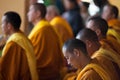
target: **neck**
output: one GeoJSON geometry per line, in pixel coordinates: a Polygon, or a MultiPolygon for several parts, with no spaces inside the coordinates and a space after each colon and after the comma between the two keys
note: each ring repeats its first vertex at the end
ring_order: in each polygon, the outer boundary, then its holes
{"type": "Polygon", "coordinates": [[[96,51],[99,50],[100,46],[101,46],[99,42],[96,43],[97,47],[96,45],[96,51]]]}
{"type": "Polygon", "coordinates": [[[34,27],[39,21],[40,21],[44,18],[39,18],[37,19],[33,22],[34,27]]]}
{"type": "Polygon", "coordinates": [[[93,43],[94,45],[94,49],[93,47],[90,54],[89,52],[89,56],[92,56],[98,49],[99,51],[100,46],[101,46],[99,42],[100,41],[93,43]]]}
{"type": "Polygon", "coordinates": [[[90,63],[91,59],[89,56],[84,56],[83,61],[85,62],[82,62],[81,68],[83,69],[86,65],[90,63]]]}
{"type": "Polygon", "coordinates": [[[13,34],[20,31],[21,30],[13,30],[8,34],[10,35],[6,35],[9,37],[13,34]]]}

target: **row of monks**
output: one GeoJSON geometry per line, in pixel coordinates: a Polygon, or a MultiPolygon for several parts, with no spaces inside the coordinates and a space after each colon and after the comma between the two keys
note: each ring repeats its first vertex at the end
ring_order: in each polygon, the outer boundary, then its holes
{"type": "Polygon", "coordinates": [[[58,11],[55,6],[51,6],[47,7],[47,11],[45,5],[41,3],[35,3],[30,5],[29,11],[27,17],[28,15],[28,21],[32,23],[34,26],[32,30],[28,36],[25,35],[20,29],[21,20],[19,14],[15,12],[11,11],[5,13],[2,18],[2,30],[5,35],[6,39],[4,40],[7,40],[5,45],[3,48],[2,53],[0,59],[0,80],[120,80],[119,73],[120,75],[120,33],[119,35],[120,29],[120,21],[116,18],[118,18],[118,11],[116,7],[110,4],[108,4],[104,7],[103,12],[102,18],[99,16],[93,16],[88,19],[86,25],[79,32],[75,32],[71,26],[71,24],[66,20],[59,15],[58,11]],[[110,14],[110,19],[105,17],[109,15],[107,14],[106,16],[106,10],[109,10],[110,14]],[[48,13],[53,15],[46,15],[46,13],[48,14],[48,13]]]}

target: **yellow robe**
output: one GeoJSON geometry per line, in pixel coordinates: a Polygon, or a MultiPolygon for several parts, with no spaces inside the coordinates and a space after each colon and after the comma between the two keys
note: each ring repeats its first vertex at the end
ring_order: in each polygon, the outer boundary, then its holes
{"type": "Polygon", "coordinates": [[[116,19],[112,19],[108,21],[108,23],[109,27],[114,29],[117,30],[115,29],[120,30],[120,20],[116,19]]]}
{"type": "Polygon", "coordinates": [[[104,68],[101,67],[99,63],[99,62],[92,60],[90,64],[86,65],[82,70],[83,71],[79,71],[81,72],[79,73],[76,80],[111,80],[110,76],[109,75],[104,69],[104,68]]]}
{"type": "Polygon", "coordinates": [[[120,55],[120,43],[117,42],[116,39],[109,35],[108,35],[106,39],[104,39],[100,40],[100,41],[102,48],[109,50],[109,49],[114,52],[120,55]]]}
{"type": "Polygon", "coordinates": [[[71,27],[67,21],[61,17],[59,16],[58,16],[54,18],[50,21],[50,23],[55,29],[57,31],[63,42],[63,43],[69,39],[73,38],[73,33],[71,27]]]}
{"type": "Polygon", "coordinates": [[[35,53],[37,60],[37,69],[39,74],[40,80],[55,80],[55,79],[60,77],[60,72],[61,68],[65,65],[64,62],[64,57],[61,50],[61,46],[59,37],[55,31],[49,23],[45,20],[41,20],[41,21],[36,24],[38,25],[35,25],[32,31],[29,36],[30,41],[31,40],[34,47],[35,53]]]}
{"type": "Polygon", "coordinates": [[[4,48],[2,53],[2,57],[0,59],[0,73],[2,77],[2,80],[19,80],[17,79],[24,80],[38,80],[37,68],[36,67],[36,62],[34,54],[34,51],[32,45],[28,39],[23,33],[19,32],[12,34],[9,39],[8,39],[6,44],[4,48]]]}
{"type": "Polygon", "coordinates": [[[92,55],[92,58],[96,58],[99,62],[99,64],[101,64],[101,66],[105,69],[103,70],[107,70],[106,71],[110,76],[111,80],[119,80],[120,78],[119,76],[120,70],[119,66],[120,62],[119,57],[118,58],[119,54],[118,56],[112,52],[111,51],[110,49],[108,50],[101,47],[101,48],[92,55]]]}
{"type": "Polygon", "coordinates": [[[107,36],[107,39],[102,39],[100,42],[102,46],[103,50],[100,51],[107,50],[105,51],[106,53],[102,55],[106,56],[109,60],[113,61],[118,64],[118,65],[120,69],[120,45],[113,37],[109,36],[107,36]],[[110,52],[107,52],[108,51],[110,52]],[[108,54],[107,55],[107,53],[108,53],[108,54]]]}
{"type": "Polygon", "coordinates": [[[63,80],[75,80],[81,70],[82,69],[79,69],[75,72],[71,72],[66,74],[63,80]]]}
{"type": "Polygon", "coordinates": [[[107,35],[110,36],[111,36],[116,39],[116,41],[120,43],[120,31],[118,30],[116,30],[112,28],[108,29],[107,35]]]}
{"type": "Polygon", "coordinates": [[[107,35],[111,35],[112,36],[120,43],[120,20],[116,19],[112,19],[108,21],[109,28],[107,34],[107,35]]]}

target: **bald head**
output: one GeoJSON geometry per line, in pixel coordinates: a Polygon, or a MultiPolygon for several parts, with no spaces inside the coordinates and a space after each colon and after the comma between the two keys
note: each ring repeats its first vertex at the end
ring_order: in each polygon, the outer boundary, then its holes
{"type": "Polygon", "coordinates": [[[46,18],[49,22],[50,21],[55,17],[59,15],[60,15],[59,11],[57,7],[53,5],[51,5],[47,7],[47,11],[46,18]]]}
{"type": "Polygon", "coordinates": [[[55,5],[51,5],[47,7],[47,10],[50,10],[52,12],[53,10],[53,13],[56,13],[54,14],[59,15],[59,11],[57,7],[55,5]]]}
{"type": "Polygon", "coordinates": [[[93,53],[99,49],[100,45],[99,41],[98,40],[97,34],[93,31],[90,29],[85,28],[87,29],[82,29],[78,34],[76,37],[78,39],[83,41],[86,45],[88,53],[89,56],[93,55],[93,53]]]}
{"type": "Polygon", "coordinates": [[[87,55],[87,51],[85,43],[77,39],[71,39],[67,41],[66,41],[63,46],[63,51],[66,51],[72,53],[74,49],[80,50],[81,51],[86,55],[87,55]]]}
{"type": "Polygon", "coordinates": [[[85,28],[86,29],[82,29],[77,35],[76,38],[83,41],[87,40],[92,41],[98,41],[98,39],[97,34],[93,31],[89,29],[85,28]]]}
{"type": "Polygon", "coordinates": [[[108,29],[108,25],[106,21],[100,17],[96,16],[94,16],[88,19],[86,27],[94,31],[95,31],[99,38],[99,34],[101,36],[106,36],[107,31],[108,29]],[[101,31],[98,33],[97,30],[101,31]]]}
{"type": "Polygon", "coordinates": [[[41,18],[45,18],[45,17],[47,11],[46,10],[46,6],[44,4],[40,3],[36,3],[32,4],[32,5],[34,9],[35,10],[40,12],[41,14],[41,18]]]}

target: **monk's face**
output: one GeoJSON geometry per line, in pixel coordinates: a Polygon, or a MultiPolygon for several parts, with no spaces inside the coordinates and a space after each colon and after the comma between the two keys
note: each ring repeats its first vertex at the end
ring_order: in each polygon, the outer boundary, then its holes
{"type": "Polygon", "coordinates": [[[52,8],[48,6],[47,9],[47,13],[45,17],[46,17],[46,20],[51,21],[55,16],[55,11],[52,9],[50,9],[52,8]]]}
{"type": "Polygon", "coordinates": [[[67,60],[68,64],[69,64],[75,68],[78,68],[76,69],[81,68],[81,62],[79,54],[79,50],[76,49],[75,52],[73,49],[73,52],[68,52],[70,51],[63,50],[63,53],[65,57],[67,60]]]}
{"type": "Polygon", "coordinates": [[[111,19],[112,15],[110,10],[111,10],[109,6],[104,6],[102,14],[102,18],[106,20],[107,21],[111,19]]]}
{"type": "Polygon", "coordinates": [[[33,5],[31,5],[29,9],[29,11],[27,15],[28,17],[28,21],[34,23],[38,17],[37,14],[36,10],[35,10],[33,5]]]}
{"type": "Polygon", "coordinates": [[[2,32],[7,35],[9,34],[9,25],[11,24],[6,21],[6,16],[3,16],[2,19],[2,25],[1,23],[2,32]]]}

